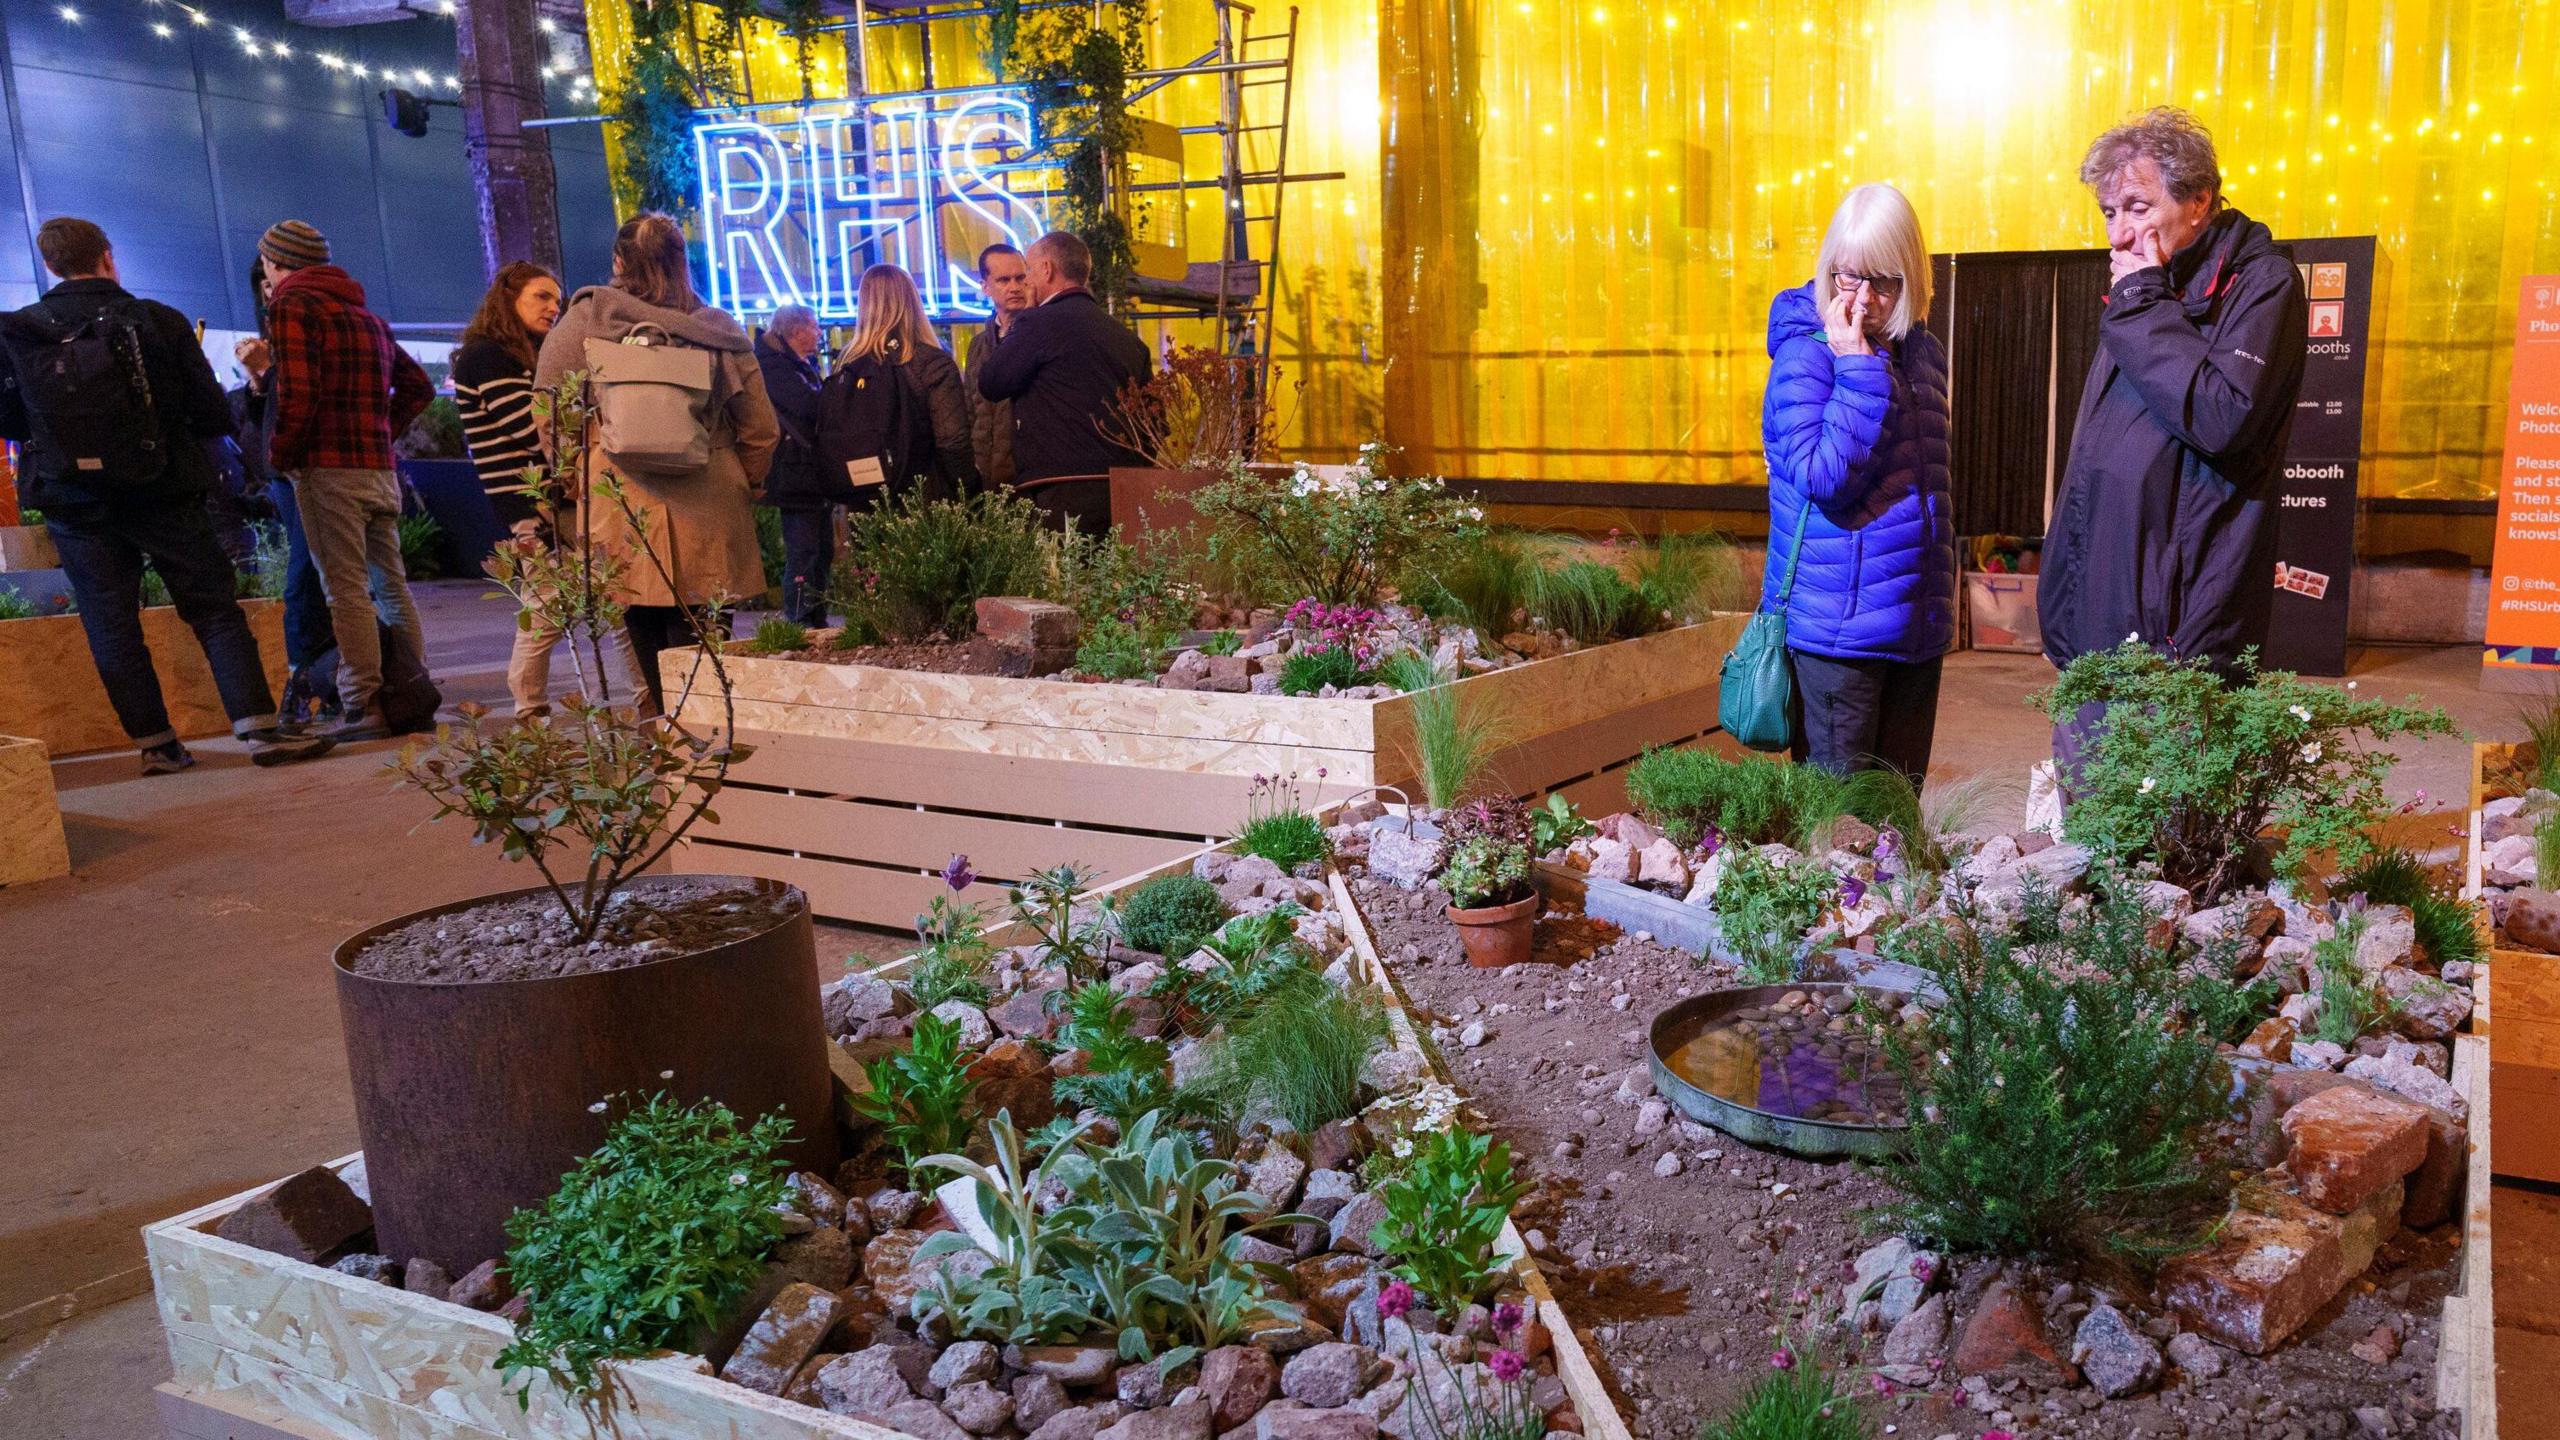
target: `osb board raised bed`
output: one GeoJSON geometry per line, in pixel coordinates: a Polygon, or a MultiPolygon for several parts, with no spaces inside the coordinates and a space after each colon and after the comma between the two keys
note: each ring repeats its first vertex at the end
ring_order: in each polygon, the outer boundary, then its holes
{"type": "MultiPolygon", "coordinates": [[[[262,1186],[147,1227],[142,1233],[175,1374],[160,1390],[163,1414],[177,1440],[582,1440],[599,1435],[687,1440],[900,1440],[898,1432],[748,1390],[705,1374],[697,1358],[668,1354],[606,1365],[612,1408],[599,1417],[546,1382],[533,1386],[529,1406],[520,1406],[503,1381],[495,1359],[514,1333],[505,1319],[221,1239],[214,1233],[226,1216],[273,1186],[262,1186]]],[[[1500,1243],[1538,1307],[1553,1340],[1558,1372],[1591,1440],[1630,1440],[1581,1340],[1507,1222],[1500,1243]]],[[[1362,975],[1397,993],[1338,877],[1330,886],[1362,975]]],[[[1392,1015],[1392,1043],[1428,1053],[1398,1000],[1392,1015]]],[[[361,1154],[330,1162],[331,1168],[358,1180],[361,1154]]],[[[1187,856],[1128,879],[1126,884],[1189,865],[1187,856]]]]}
{"type": "MultiPolygon", "coordinates": [[[[2499,1100],[2508,1128],[2500,1137],[2498,1173],[2540,1181],[2560,1181],[2560,956],[2500,946],[2488,950],[2488,984],[2475,988],[2485,997],[2474,1015],[2473,1029],[2488,1036],[2488,1088],[2499,1100]]],[[[2475,743],[2468,826],[2466,894],[2485,897],[2482,808],[2489,766],[2509,759],[2516,747],[2503,744],[2475,743]]]]}
{"type": "MultiPolygon", "coordinates": [[[[56,757],[124,747],[130,743],[109,702],[76,614],[0,621],[0,733],[40,739],[56,757]]],[[[191,628],[167,605],[141,611],[143,628],[174,730],[182,739],[224,734],[230,729],[209,664],[191,628]]],[[[286,672],[281,601],[256,599],[241,602],[259,646],[271,691],[281,691],[286,672]]]]}
{"type": "MultiPolygon", "coordinates": [[[[802,886],[820,915],[867,924],[905,925],[942,886],[936,873],[952,853],[967,853],[982,880],[963,898],[990,899],[1034,869],[1071,859],[1115,878],[1173,858],[1237,831],[1255,776],[1297,776],[1310,809],[1384,784],[1410,788],[1416,769],[1409,697],[1368,700],[1267,696],[902,671],[769,657],[729,656],[740,733],[759,748],[734,771],[712,822],[698,826],[674,858],[679,871],[764,875],[802,886]]],[[[1496,717],[1506,742],[1491,761],[1502,786],[1525,797],[1559,789],[1587,808],[1622,808],[1624,767],[1649,746],[1690,744],[1714,732],[1718,668],[1747,617],[1726,617],[1471,677],[1457,683],[1467,708],[1496,717]]],[[[691,723],[718,724],[719,703],[697,691],[683,707],[691,723]]],[[[672,677],[690,664],[690,652],[673,652],[661,663],[672,677]]]]}
{"type": "Polygon", "coordinates": [[[46,747],[41,741],[0,734],[0,887],[67,875],[71,868],[46,747]]]}

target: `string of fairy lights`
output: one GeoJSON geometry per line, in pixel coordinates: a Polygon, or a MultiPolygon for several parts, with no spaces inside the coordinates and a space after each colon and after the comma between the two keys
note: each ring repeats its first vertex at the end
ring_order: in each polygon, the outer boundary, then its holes
{"type": "MultiPolygon", "coordinates": [[[[141,0],[139,18],[150,37],[170,43],[191,35],[220,36],[237,46],[246,57],[277,65],[308,63],[333,74],[431,94],[458,94],[463,83],[457,70],[437,71],[425,66],[368,64],[320,45],[300,44],[281,35],[226,20],[207,7],[182,0],[141,0]]],[[[566,80],[569,99],[592,102],[596,95],[593,80],[571,59],[556,53],[547,57],[541,71],[546,79],[566,80]]],[[[108,26],[128,17],[65,0],[52,7],[54,18],[68,27],[108,26]]],[[[459,14],[457,0],[436,0],[433,12],[451,20],[459,14]]],[[[559,26],[545,16],[536,22],[548,45],[559,35],[559,26]]]]}

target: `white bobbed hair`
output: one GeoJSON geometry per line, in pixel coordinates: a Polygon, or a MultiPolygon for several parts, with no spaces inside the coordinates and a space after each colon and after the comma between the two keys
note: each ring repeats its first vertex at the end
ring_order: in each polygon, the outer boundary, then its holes
{"type": "Polygon", "coordinates": [[[1932,266],[1916,213],[1904,194],[1889,184],[1871,183],[1852,188],[1844,197],[1826,228],[1817,256],[1814,297],[1825,313],[1836,296],[1832,276],[1836,271],[1901,276],[1904,285],[1887,322],[1888,334],[1897,341],[1926,319],[1933,297],[1932,266]]]}

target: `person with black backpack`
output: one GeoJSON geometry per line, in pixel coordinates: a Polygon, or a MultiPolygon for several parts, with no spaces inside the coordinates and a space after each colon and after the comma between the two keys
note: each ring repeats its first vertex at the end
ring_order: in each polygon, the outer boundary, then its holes
{"type": "Polygon", "coordinates": [[[319,756],[335,742],[281,726],[256,638],[238,602],[236,572],[215,534],[204,500],[213,472],[204,441],[231,433],[229,404],[183,315],[168,306],[133,296],[119,285],[114,255],[103,229],[86,220],[56,216],[38,229],[38,247],[47,269],[62,280],[37,302],[0,320],[0,436],[23,442],[21,496],[42,511],[68,577],[95,665],[121,724],[141,754],[144,774],[174,773],[195,763],[171,723],[140,620],[144,569],[157,572],[205,653],[233,730],[261,767],[319,756]]]}
{"type": "Polygon", "coordinates": [[[933,498],[954,498],[977,488],[969,393],[958,363],[940,347],[911,276],[895,265],[870,266],[859,283],[857,327],[821,390],[818,406],[818,453],[815,482],[823,499],[864,510],[921,486],[933,498]]]}

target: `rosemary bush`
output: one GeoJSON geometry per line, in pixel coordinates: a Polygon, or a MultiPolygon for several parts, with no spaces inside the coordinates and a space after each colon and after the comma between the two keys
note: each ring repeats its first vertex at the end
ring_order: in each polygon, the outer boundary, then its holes
{"type": "Polygon", "coordinates": [[[1265,578],[1275,593],[1333,604],[1375,605],[1405,566],[1438,548],[1469,540],[1480,532],[1481,510],[1451,494],[1438,479],[1394,479],[1383,474],[1387,448],[1375,442],[1362,448],[1358,460],[1338,479],[1324,479],[1302,464],[1286,475],[1257,473],[1236,462],[1224,478],[1193,494],[1194,508],[1212,527],[1208,542],[1212,559],[1232,559],[1246,573],[1265,578]]]}
{"type": "Polygon", "coordinates": [[[918,641],[935,634],[958,638],[972,634],[976,600],[991,596],[1051,597],[1056,591],[1055,543],[1045,529],[1037,507],[1008,491],[988,491],[957,499],[934,499],[920,487],[851,516],[847,550],[837,564],[830,602],[847,617],[847,631],[898,641],[918,641]]]}

